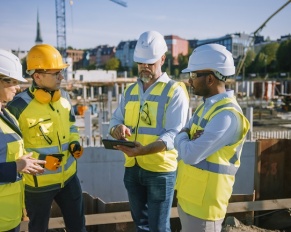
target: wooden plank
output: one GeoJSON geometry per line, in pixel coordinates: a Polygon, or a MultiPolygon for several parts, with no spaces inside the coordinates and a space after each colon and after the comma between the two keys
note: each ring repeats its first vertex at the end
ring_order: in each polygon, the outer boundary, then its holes
{"type": "MultiPolygon", "coordinates": [[[[261,201],[239,202],[229,203],[228,210],[227,208],[227,213],[245,212],[254,211],[272,210],[276,209],[280,209],[291,208],[291,198],[286,199],[282,199],[266,200],[261,201]]],[[[132,219],[130,211],[123,211],[125,212],[106,213],[94,214],[90,215],[86,215],[86,226],[93,225],[112,224],[119,223],[132,222],[132,219]]],[[[58,217],[56,218],[50,218],[49,225],[49,229],[65,228],[64,222],[62,217],[58,217]]],[[[177,218],[178,216],[177,207],[173,207],[171,210],[171,218],[177,218]]],[[[28,225],[27,221],[23,221],[21,224],[21,231],[27,231],[28,225]]]]}
{"type": "Polygon", "coordinates": [[[229,203],[227,211],[228,213],[241,212],[256,211],[271,210],[282,209],[291,208],[291,198],[287,198],[289,199],[279,199],[267,200],[259,201],[247,202],[243,202],[229,203]]]}

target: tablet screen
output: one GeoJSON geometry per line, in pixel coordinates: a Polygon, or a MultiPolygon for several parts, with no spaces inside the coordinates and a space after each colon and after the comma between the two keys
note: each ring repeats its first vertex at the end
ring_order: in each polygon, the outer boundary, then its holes
{"type": "Polygon", "coordinates": [[[117,145],[121,145],[131,147],[135,147],[135,143],[131,141],[121,140],[104,139],[103,139],[102,140],[103,144],[106,149],[113,149],[117,150],[114,148],[113,147],[117,145]]]}

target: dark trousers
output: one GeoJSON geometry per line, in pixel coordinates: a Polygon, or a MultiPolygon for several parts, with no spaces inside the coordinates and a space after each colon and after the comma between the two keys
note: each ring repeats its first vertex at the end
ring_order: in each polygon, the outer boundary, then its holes
{"type": "Polygon", "coordinates": [[[46,192],[37,193],[35,192],[25,192],[25,202],[26,206],[27,214],[29,218],[29,232],[46,232],[48,229],[48,224],[50,216],[51,206],[54,199],[60,208],[63,215],[64,221],[68,232],[82,232],[86,231],[85,226],[85,218],[84,214],[82,192],[79,180],[76,174],[66,185],[64,188],[59,189],[46,192]]]}
{"type": "Polygon", "coordinates": [[[12,229],[8,231],[5,232],[20,232],[20,225],[18,225],[18,226],[13,229],[12,229]]]}

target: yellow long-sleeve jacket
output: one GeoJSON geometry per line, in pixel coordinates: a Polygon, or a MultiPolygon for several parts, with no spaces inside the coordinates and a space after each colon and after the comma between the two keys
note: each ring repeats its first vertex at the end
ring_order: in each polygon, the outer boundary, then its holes
{"type": "Polygon", "coordinates": [[[46,155],[53,154],[64,154],[60,167],[55,171],[46,170],[42,175],[31,176],[33,175],[25,175],[25,189],[28,191],[38,192],[47,191],[63,187],[76,173],[76,159],[68,152],[69,144],[74,141],[79,141],[79,136],[77,127],[74,125],[75,121],[75,116],[71,106],[69,96],[67,92],[61,90],[61,96],[59,100],[45,104],[41,103],[35,99],[32,89],[27,89],[16,96],[7,106],[10,112],[15,116],[19,123],[22,134],[23,132],[24,145],[27,152],[33,152],[33,156],[38,159],[45,159],[46,155]]]}

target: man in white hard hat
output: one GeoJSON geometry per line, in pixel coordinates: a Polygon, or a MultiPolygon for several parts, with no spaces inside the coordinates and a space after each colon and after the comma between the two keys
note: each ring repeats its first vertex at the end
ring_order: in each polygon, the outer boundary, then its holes
{"type": "Polygon", "coordinates": [[[19,82],[27,82],[27,80],[22,77],[22,66],[18,57],[7,51],[0,49],[0,142],[0,207],[0,231],[19,232],[20,230],[20,224],[22,217],[22,211],[24,203],[23,194],[24,196],[22,174],[24,173],[33,175],[44,172],[44,168],[39,165],[45,164],[45,161],[32,158],[32,153],[26,154],[22,137],[22,133],[19,128],[17,121],[13,115],[4,107],[6,103],[12,100],[15,95],[20,89],[19,82]]]}
{"type": "Polygon", "coordinates": [[[110,122],[110,135],[117,139],[124,140],[135,141],[135,147],[131,148],[119,145],[116,148],[124,152],[125,156],[125,166],[124,183],[127,190],[133,219],[136,226],[137,231],[144,231],[167,232],[171,231],[170,226],[170,213],[173,197],[177,163],[177,152],[174,148],[173,142],[177,132],[181,130],[186,121],[188,109],[188,95],[183,84],[172,80],[161,69],[165,61],[165,54],[167,51],[167,46],[163,36],[159,33],[155,31],[147,31],[140,35],[135,48],[134,55],[134,61],[137,62],[139,75],[137,82],[131,85],[125,90],[118,108],[116,109],[110,122]]]}
{"type": "Polygon", "coordinates": [[[189,59],[188,67],[182,71],[190,74],[189,83],[193,89],[194,94],[203,97],[203,103],[197,107],[192,117],[176,137],[174,143],[181,159],[178,166],[178,173],[176,186],[178,203],[178,210],[183,232],[198,231],[216,232],[221,231],[221,226],[226,213],[229,199],[232,193],[232,189],[235,179],[235,174],[240,165],[240,156],[245,137],[249,129],[249,122],[243,114],[241,109],[236,100],[233,91],[227,91],[225,88],[225,82],[227,78],[235,74],[235,69],[232,55],[224,46],[216,44],[206,44],[195,49],[189,59]]]}

